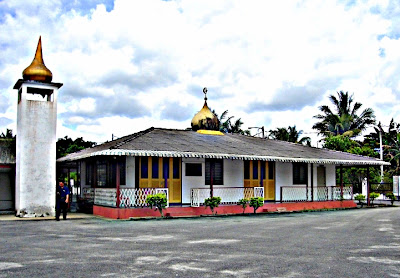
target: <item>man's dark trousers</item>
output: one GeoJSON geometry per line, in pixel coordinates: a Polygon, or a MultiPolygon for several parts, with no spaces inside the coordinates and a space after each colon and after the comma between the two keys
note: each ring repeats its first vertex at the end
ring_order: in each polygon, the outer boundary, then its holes
{"type": "Polygon", "coordinates": [[[58,201],[56,213],[56,220],[60,220],[59,219],[61,213],[61,209],[63,212],[63,219],[66,220],[67,214],[68,205],[65,201],[65,200],[62,199],[58,201]]]}

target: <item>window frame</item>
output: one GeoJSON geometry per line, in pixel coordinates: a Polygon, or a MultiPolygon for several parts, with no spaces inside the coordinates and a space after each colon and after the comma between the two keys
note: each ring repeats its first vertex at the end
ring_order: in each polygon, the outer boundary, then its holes
{"type": "Polygon", "coordinates": [[[297,162],[293,162],[292,165],[293,165],[292,169],[293,183],[295,185],[301,185],[308,184],[308,165],[307,163],[297,162]]]}

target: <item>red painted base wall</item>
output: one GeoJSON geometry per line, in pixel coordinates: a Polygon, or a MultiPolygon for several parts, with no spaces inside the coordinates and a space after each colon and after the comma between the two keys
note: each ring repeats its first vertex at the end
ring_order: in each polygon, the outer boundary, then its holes
{"type": "MultiPolygon", "coordinates": [[[[308,202],[294,203],[275,203],[271,204],[267,203],[262,207],[257,210],[257,213],[266,212],[274,212],[278,211],[278,208],[284,208],[288,211],[316,210],[323,209],[348,208],[357,207],[356,203],[350,199],[345,201],[308,202]]],[[[149,208],[115,208],[98,206],[94,205],[93,208],[93,214],[113,219],[123,219],[147,217],[159,217],[160,213],[159,212],[149,208]]],[[[164,215],[173,217],[186,216],[190,216],[211,215],[212,213],[209,208],[201,207],[171,207],[164,209],[164,215]]],[[[223,205],[215,209],[215,214],[241,214],[243,211],[240,205],[223,205]]],[[[245,211],[247,213],[252,213],[253,211],[252,207],[247,207],[245,211]]]]}

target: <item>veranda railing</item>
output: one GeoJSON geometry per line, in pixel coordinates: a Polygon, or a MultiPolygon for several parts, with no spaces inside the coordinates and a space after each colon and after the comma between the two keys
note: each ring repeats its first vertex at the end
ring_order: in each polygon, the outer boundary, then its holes
{"type": "MultiPolygon", "coordinates": [[[[221,198],[221,204],[236,204],[239,200],[244,198],[249,199],[252,197],[260,197],[264,198],[264,187],[213,187],[213,196],[217,196],[221,198]]],[[[205,199],[211,196],[211,188],[191,188],[191,207],[198,207],[203,204],[205,199]]]]}
{"type": "MultiPolygon", "coordinates": [[[[119,208],[140,207],[147,207],[146,199],[148,195],[160,193],[164,193],[167,198],[167,207],[169,206],[168,195],[168,188],[123,188],[118,191],[120,192],[119,199],[119,208]]],[[[94,194],[94,204],[104,206],[117,207],[117,188],[96,188],[94,194]]]]}
{"type": "MultiPolygon", "coordinates": [[[[280,188],[280,202],[297,202],[314,201],[318,201],[341,200],[341,186],[314,187],[312,191],[310,187],[304,186],[284,186],[280,188]]],[[[352,186],[343,186],[343,200],[353,200],[353,190],[352,186]]]]}

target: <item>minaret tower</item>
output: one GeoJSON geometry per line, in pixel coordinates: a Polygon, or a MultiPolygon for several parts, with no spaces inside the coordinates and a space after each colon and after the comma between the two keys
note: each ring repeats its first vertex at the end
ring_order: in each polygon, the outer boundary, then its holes
{"type": "Polygon", "coordinates": [[[39,40],[34,59],[30,65],[23,72],[23,79],[19,79],[13,87],[18,91],[17,126],[16,172],[15,207],[17,216],[24,217],[37,217],[55,215],[56,167],[56,134],[57,112],[57,91],[64,84],[58,83],[52,83],[52,72],[45,66],[42,55],[41,38],[39,40]]]}

